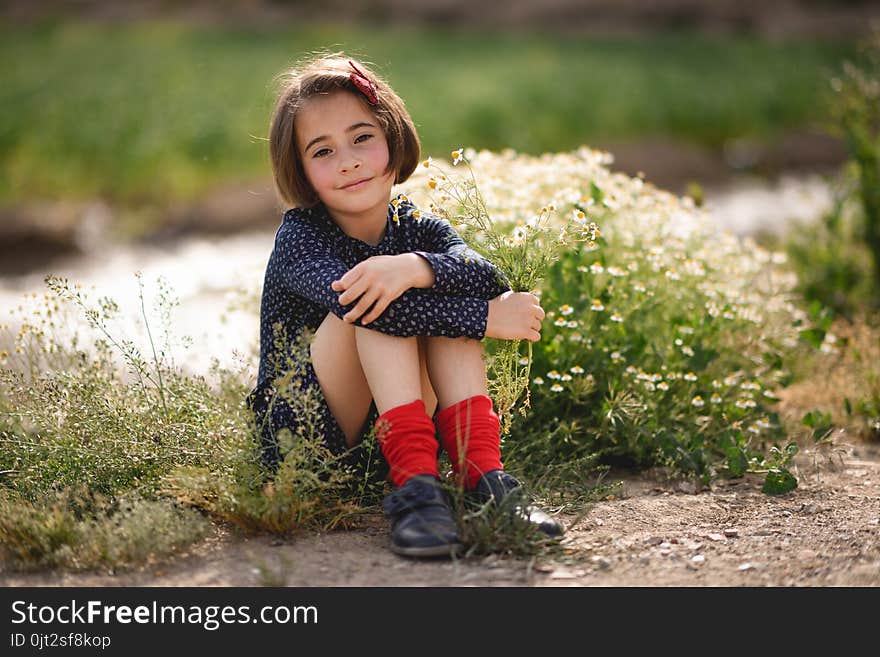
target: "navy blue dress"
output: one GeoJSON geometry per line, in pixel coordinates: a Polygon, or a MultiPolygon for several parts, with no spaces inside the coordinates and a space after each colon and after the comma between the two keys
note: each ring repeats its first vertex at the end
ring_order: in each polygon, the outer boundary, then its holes
{"type": "Polygon", "coordinates": [[[290,430],[287,442],[314,430],[320,431],[329,450],[357,467],[365,467],[368,461],[387,468],[378,451],[366,441],[378,416],[374,403],[361,431],[360,447],[348,451],[343,433],[323,397],[310,357],[308,343],[329,312],[341,318],[357,304],[340,305],[330,283],[341,278],[350,268],[373,256],[415,252],[431,263],[436,281],[429,289],[410,288],[394,301],[367,328],[396,336],[426,336],[467,337],[480,340],[484,337],[489,300],[510,289],[500,270],[469,248],[449,223],[430,214],[417,212],[413,203],[399,199],[390,204],[385,235],[375,247],[345,234],[329,215],[322,204],[307,209],[293,208],[284,213],[266,269],[261,302],[260,335],[260,360],[257,384],[247,397],[248,406],[253,413],[263,450],[263,463],[274,469],[285,452],[284,430],[290,430]]]}

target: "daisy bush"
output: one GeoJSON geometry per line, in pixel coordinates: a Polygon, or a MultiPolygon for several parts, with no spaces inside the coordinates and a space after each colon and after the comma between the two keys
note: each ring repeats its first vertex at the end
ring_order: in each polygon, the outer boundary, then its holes
{"type": "MultiPolygon", "coordinates": [[[[520,229],[548,216],[550,234],[590,223],[602,226],[596,240],[567,242],[542,273],[539,292],[546,314],[541,341],[519,361],[530,366],[530,412],[516,415],[504,449],[507,464],[531,472],[599,454],[605,463],[637,466],[667,466],[672,472],[692,475],[705,484],[717,475],[742,476],[746,471],[766,473],[768,493],[789,489],[796,484],[786,468],[797,447],[788,442],[776,408],[778,389],[791,380],[787,362],[801,346],[801,332],[809,330],[810,317],[797,306],[796,277],[785,268],[785,255],[761,249],[755,242],[717,232],[705,211],[688,198],[680,198],[635,178],[611,171],[612,155],[584,147],[572,153],[527,156],[511,152],[464,152],[492,223],[488,230],[514,237],[520,229]]],[[[433,162],[418,169],[411,195],[441,214],[468,224],[468,210],[454,194],[441,192],[447,181],[432,174],[433,162]]],[[[484,238],[473,245],[489,255],[484,238]]],[[[509,275],[511,265],[493,259],[509,275]]]]}

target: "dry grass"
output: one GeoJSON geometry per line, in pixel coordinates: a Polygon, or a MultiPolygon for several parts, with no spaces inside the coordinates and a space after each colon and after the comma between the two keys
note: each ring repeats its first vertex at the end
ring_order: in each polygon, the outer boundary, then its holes
{"type": "Polygon", "coordinates": [[[842,319],[836,320],[822,350],[807,358],[801,365],[806,376],[798,377],[798,382],[779,392],[781,416],[785,418],[787,426],[799,425],[804,413],[816,409],[830,413],[833,424],[849,427],[854,435],[866,440],[880,440],[880,338],[880,315],[863,315],[852,322],[842,319]]]}

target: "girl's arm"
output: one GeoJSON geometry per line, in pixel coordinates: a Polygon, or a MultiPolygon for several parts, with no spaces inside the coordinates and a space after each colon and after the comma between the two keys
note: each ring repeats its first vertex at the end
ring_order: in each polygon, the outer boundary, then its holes
{"type": "MultiPolygon", "coordinates": [[[[306,220],[297,219],[283,224],[276,237],[272,266],[278,270],[281,281],[285,289],[326,308],[342,319],[355,306],[354,302],[343,305],[338,302],[340,294],[333,289],[332,284],[343,277],[348,270],[346,264],[333,253],[326,235],[306,220]]],[[[454,296],[439,294],[433,290],[412,288],[406,291],[389,304],[383,313],[369,323],[369,327],[384,333],[402,337],[422,335],[431,336],[484,338],[489,310],[489,300],[470,296],[454,296]]],[[[359,317],[353,324],[363,326],[359,317]]]]}
{"type": "Polygon", "coordinates": [[[427,260],[434,272],[434,283],[431,289],[442,294],[451,295],[458,295],[491,299],[510,289],[510,285],[501,272],[489,261],[485,259],[469,247],[449,223],[432,216],[421,218],[413,228],[417,231],[419,248],[413,251],[427,260]]]}

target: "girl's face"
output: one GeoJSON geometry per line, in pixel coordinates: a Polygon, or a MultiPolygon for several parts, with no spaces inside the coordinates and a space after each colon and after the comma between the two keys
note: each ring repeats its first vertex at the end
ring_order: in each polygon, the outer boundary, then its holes
{"type": "Polygon", "coordinates": [[[339,90],[328,95],[310,98],[297,113],[295,124],[296,142],[307,178],[321,200],[331,212],[351,215],[364,213],[379,206],[387,207],[395,175],[388,171],[389,157],[387,139],[376,118],[356,96],[339,90]]]}

